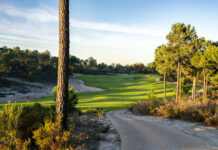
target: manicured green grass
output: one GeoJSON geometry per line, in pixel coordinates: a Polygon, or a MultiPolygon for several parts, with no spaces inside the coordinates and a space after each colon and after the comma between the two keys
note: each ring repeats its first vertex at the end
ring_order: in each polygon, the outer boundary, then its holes
{"type": "MultiPolygon", "coordinates": [[[[145,100],[148,98],[147,94],[152,88],[159,99],[163,97],[163,82],[157,82],[154,80],[160,77],[157,75],[147,75],[131,74],[129,75],[101,75],[79,76],[78,78],[85,81],[85,85],[94,86],[106,89],[105,91],[95,92],[79,93],[79,104],[76,106],[85,111],[89,109],[100,107],[104,108],[105,111],[114,110],[125,108],[129,107],[133,103],[138,100],[145,100]],[[145,78],[146,76],[150,76],[149,78],[145,78]]],[[[40,103],[45,106],[49,106],[55,104],[54,97],[46,97],[41,99],[27,102],[17,102],[17,105],[31,105],[34,103],[40,103]]],[[[167,83],[167,97],[175,96],[175,89],[176,85],[167,83]]],[[[1,110],[4,104],[0,104],[0,110],[1,110]]]]}
{"type": "MultiPolygon", "coordinates": [[[[149,97],[147,97],[147,93],[152,89],[153,89],[157,96],[159,98],[163,97],[163,83],[161,82],[156,82],[155,79],[160,77],[157,75],[118,75],[114,76],[81,76],[77,78],[84,80],[86,85],[94,86],[106,89],[106,90],[101,92],[97,92],[81,93],[79,97],[80,101],[78,105],[78,107],[82,109],[82,110],[86,110],[90,108],[102,107],[105,111],[114,110],[130,107],[132,103],[133,103],[138,100],[145,100],[149,97]],[[145,76],[150,76],[150,77],[146,79],[145,76]]],[[[175,95],[175,94],[174,90],[176,86],[173,84],[167,84],[167,96],[171,96],[175,95]]]]}

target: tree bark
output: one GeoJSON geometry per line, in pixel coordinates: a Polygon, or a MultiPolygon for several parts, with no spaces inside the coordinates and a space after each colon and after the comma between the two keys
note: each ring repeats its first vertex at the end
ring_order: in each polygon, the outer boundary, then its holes
{"type": "Polygon", "coordinates": [[[164,73],[164,100],[166,100],[166,73],[164,73]]]}
{"type": "Polygon", "coordinates": [[[58,67],[58,71],[57,90],[56,107],[56,111],[57,115],[61,114],[62,116],[62,126],[65,130],[67,127],[67,112],[68,92],[68,77],[69,57],[69,0],[59,0],[59,48],[58,67]]]}
{"type": "Polygon", "coordinates": [[[177,76],[177,85],[176,96],[176,100],[178,103],[179,90],[179,82],[180,68],[180,63],[178,61],[178,65],[177,76]]]}
{"type": "Polygon", "coordinates": [[[205,85],[205,100],[207,100],[207,96],[208,84],[208,74],[206,74],[205,85]]]}
{"type": "Polygon", "coordinates": [[[195,77],[193,80],[192,93],[192,100],[194,100],[194,81],[195,77]]]}
{"type": "Polygon", "coordinates": [[[182,68],[181,64],[180,63],[180,67],[179,78],[180,78],[179,81],[180,81],[179,86],[179,101],[181,101],[181,96],[182,88],[181,90],[182,86],[182,79],[181,81],[182,68]]]}
{"type": "Polygon", "coordinates": [[[206,86],[205,77],[206,79],[205,74],[205,69],[203,67],[203,101],[205,101],[205,91],[206,87],[204,86],[206,86]]]}
{"type": "Polygon", "coordinates": [[[193,81],[192,94],[192,100],[195,101],[196,95],[196,77],[195,75],[193,81]]]}
{"type": "Polygon", "coordinates": [[[194,102],[196,99],[196,92],[197,80],[195,76],[195,80],[194,91],[194,102]]]}

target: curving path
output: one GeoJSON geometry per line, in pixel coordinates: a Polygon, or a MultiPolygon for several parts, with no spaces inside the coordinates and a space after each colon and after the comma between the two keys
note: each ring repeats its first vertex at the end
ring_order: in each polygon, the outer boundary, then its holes
{"type": "Polygon", "coordinates": [[[113,111],[109,112],[106,114],[107,116],[111,121],[117,130],[121,137],[121,150],[218,150],[218,147],[214,146],[213,146],[201,138],[196,137],[168,127],[161,124],[148,121],[144,120],[145,119],[138,118],[125,110],[121,110],[117,111],[113,111]]]}

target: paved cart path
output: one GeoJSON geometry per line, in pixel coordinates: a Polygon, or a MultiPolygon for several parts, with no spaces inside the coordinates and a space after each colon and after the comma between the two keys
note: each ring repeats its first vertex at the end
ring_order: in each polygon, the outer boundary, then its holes
{"type": "Polygon", "coordinates": [[[117,130],[121,137],[121,149],[124,150],[208,150],[218,150],[218,147],[210,145],[210,144],[201,138],[196,137],[174,129],[170,128],[159,123],[155,123],[141,118],[133,115],[132,114],[127,112],[127,110],[120,110],[118,111],[112,111],[107,113],[107,116],[111,121],[117,130]]]}

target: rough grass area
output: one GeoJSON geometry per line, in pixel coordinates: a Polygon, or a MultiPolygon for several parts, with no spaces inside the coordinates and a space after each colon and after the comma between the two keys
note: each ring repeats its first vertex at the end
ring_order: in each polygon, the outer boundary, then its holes
{"type": "MultiPolygon", "coordinates": [[[[129,107],[138,100],[144,100],[148,99],[147,93],[152,89],[153,89],[158,99],[163,97],[163,82],[156,82],[155,79],[159,78],[159,75],[148,75],[132,74],[129,75],[99,75],[79,76],[78,78],[85,81],[86,85],[98,87],[106,89],[105,91],[95,92],[79,93],[79,104],[76,106],[80,108],[84,111],[94,108],[102,107],[105,111],[116,110],[129,107]]],[[[17,102],[17,105],[31,105],[37,102],[45,106],[55,105],[54,97],[50,96],[52,97],[47,97],[37,100],[30,101],[26,102],[17,102]]],[[[176,84],[167,83],[167,97],[175,96],[175,90],[176,84]]],[[[4,104],[0,104],[0,111],[1,109],[4,104]]]]}
{"type": "Polygon", "coordinates": [[[212,100],[202,101],[202,99],[198,98],[194,101],[190,99],[185,99],[185,98],[180,101],[176,103],[175,99],[161,101],[153,100],[142,101],[138,101],[134,104],[132,106],[130,109],[135,115],[154,115],[172,119],[180,119],[193,121],[200,122],[204,124],[218,128],[218,100],[212,100]]]}

